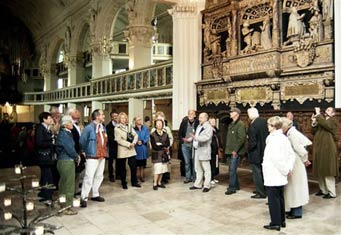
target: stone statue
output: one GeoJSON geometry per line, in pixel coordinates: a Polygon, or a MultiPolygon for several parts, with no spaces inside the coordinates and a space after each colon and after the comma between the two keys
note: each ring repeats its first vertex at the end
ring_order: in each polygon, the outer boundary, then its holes
{"type": "Polygon", "coordinates": [[[134,0],[127,0],[125,6],[126,11],[128,15],[128,18],[129,22],[133,22],[132,21],[136,16],[137,14],[135,9],[136,1],[134,0]]]}
{"type": "Polygon", "coordinates": [[[212,56],[220,55],[221,54],[221,50],[220,41],[221,36],[217,34],[216,29],[212,29],[210,36],[210,43],[211,43],[210,47],[211,47],[212,56]]]}
{"type": "Polygon", "coordinates": [[[64,47],[65,53],[69,53],[71,48],[71,31],[70,27],[67,27],[65,33],[64,43],[64,47]]]}
{"type": "Polygon", "coordinates": [[[226,46],[226,50],[225,51],[224,56],[227,57],[231,55],[231,48],[232,32],[232,27],[230,19],[230,17],[228,17],[227,26],[227,31],[228,35],[226,40],[225,42],[226,46]]]}
{"type": "Polygon", "coordinates": [[[254,30],[249,28],[250,25],[248,21],[246,21],[243,23],[242,34],[244,36],[244,40],[243,41],[245,42],[246,46],[242,51],[242,53],[246,53],[251,50],[252,50],[252,34],[254,30]]]}
{"type": "Polygon", "coordinates": [[[323,40],[323,32],[322,17],[318,10],[314,10],[313,15],[310,20],[309,23],[309,31],[310,35],[314,42],[318,42],[323,40]]]}
{"type": "Polygon", "coordinates": [[[205,54],[208,54],[209,50],[210,52],[211,46],[211,36],[210,38],[211,34],[211,21],[209,19],[205,19],[205,24],[202,25],[202,27],[204,30],[204,41],[205,49],[204,47],[205,54]]]}
{"type": "Polygon", "coordinates": [[[93,7],[89,9],[89,23],[90,37],[93,37],[95,34],[95,26],[97,15],[97,10],[93,7]]]}
{"type": "Polygon", "coordinates": [[[291,13],[289,17],[289,21],[288,25],[287,36],[288,40],[283,44],[286,45],[291,42],[292,43],[299,41],[299,40],[305,33],[305,26],[303,21],[305,14],[299,15],[299,13],[297,11],[296,7],[293,7],[291,11],[291,13]]]}
{"type": "Polygon", "coordinates": [[[268,15],[263,22],[263,25],[260,27],[261,31],[261,46],[265,49],[270,49],[272,46],[272,42],[270,28],[270,18],[268,15]]]}
{"type": "Polygon", "coordinates": [[[333,19],[333,8],[334,0],[321,0],[322,2],[322,10],[323,20],[329,20],[333,19]]]}

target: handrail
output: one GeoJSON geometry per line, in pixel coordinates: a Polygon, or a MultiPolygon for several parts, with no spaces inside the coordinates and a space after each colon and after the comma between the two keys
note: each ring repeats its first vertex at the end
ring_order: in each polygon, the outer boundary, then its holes
{"type": "Polygon", "coordinates": [[[52,90],[40,92],[24,92],[24,103],[30,104],[33,103],[44,103],[59,102],[61,103],[69,101],[77,102],[77,100],[86,101],[90,101],[94,98],[106,97],[110,96],[113,99],[127,93],[134,93],[153,90],[161,90],[171,88],[173,83],[173,66],[172,61],[167,61],[146,67],[97,78],[93,78],[90,82],[82,83],[73,86],[52,90]]]}

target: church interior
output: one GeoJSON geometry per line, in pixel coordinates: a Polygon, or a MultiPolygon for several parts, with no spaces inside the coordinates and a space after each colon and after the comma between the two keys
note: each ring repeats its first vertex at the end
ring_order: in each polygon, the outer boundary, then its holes
{"type": "MultiPolygon", "coordinates": [[[[333,108],[338,121],[335,143],[338,156],[338,172],[341,173],[341,55],[337,53],[341,48],[341,1],[335,0],[0,0],[0,234],[42,234],[50,232],[60,234],[268,234],[276,232],[264,230],[263,225],[269,222],[269,213],[266,199],[250,200],[254,188],[251,169],[247,156],[242,157],[238,172],[241,187],[236,194],[229,196],[223,194],[229,182],[229,168],[225,157],[220,159],[218,181],[207,194],[189,190],[190,185],[183,182],[179,127],[189,110],[196,110],[197,117],[203,111],[216,121],[224,148],[228,128],[231,123],[230,110],[237,108],[241,110],[240,119],[249,127],[248,108],[257,108],[261,117],[267,119],[274,116],[285,116],[290,111],[304,135],[313,141],[312,116],[317,106],[324,112],[329,107],[333,108]],[[104,203],[89,201],[87,208],[76,208],[77,214],[70,219],[35,201],[32,190],[26,196],[35,202],[34,212],[24,213],[24,217],[48,216],[39,226],[40,230],[24,223],[18,225],[5,202],[11,197],[11,205],[22,202],[14,195],[15,185],[28,177],[22,175],[15,181],[18,164],[27,173],[39,179],[39,168],[32,159],[35,151],[29,151],[26,140],[39,122],[39,113],[56,111],[61,118],[71,107],[80,111],[80,123],[84,127],[91,123],[93,110],[103,110],[106,125],[111,121],[111,113],[127,113],[129,126],[133,124],[134,118],[148,116],[153,124],[159,112],[163,113],[174,139],[169,167],[171,178],[164,189],[153,190],[153,163],[149,157],[145,169],[145,182],[141,182],[142,188],[122,189],[118,179],[115,183],[108,179],[107,160],[100,192],[105,199],[104,203]],[[14,230],[24,226],[26,230],[14,230]]],[[[309,203],[303,207],[303,219],[288,220],[279,234],[340,234],[341,212],[341,176],[335,176],[337,198],[325,200],[315,195],[319,188],[311,167],[307,167],[309,186],[309,203]]],[[[309,161],[313,161],[313,147],[307,147],[309,161]]]]}

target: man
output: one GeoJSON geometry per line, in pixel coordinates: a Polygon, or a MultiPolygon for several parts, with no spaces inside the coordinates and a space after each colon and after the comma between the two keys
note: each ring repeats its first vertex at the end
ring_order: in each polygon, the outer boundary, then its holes
{"type": "Polygon", "coordinates": [[[247,110],[248,116],[251,121],[248,131],[248,158],[252,168],[253,177],[253,181],[255,185],[256,191],[255,189],[255,194],[250,197],[256,199],[266,198],[266,194],[265,190],[262,169],[262,165],[264,153],[266,142],[266,138],[268,135],[267,121],[259,116],[258,110],[255,108],[250,108],[247,110]]]}
{"type": "Polygon", "coordinates": [[[312,124],[314,136],[313,143],[313,173],[318,179],[320,190],[315,196],[323,196],[324,199],[328,199],[335,198],[336,196],[335,179],[338,175],[338,168],[337,149],[335,141],[338,121],[335,117],[335,109],[332,107],[328,107],[325,112],[325,118],[321,113],[319,108],[315,108],[315,114],[312,118],[312,124]]]}
{"type": "Polygon", "coordinates": [[[197,127],[195,135],[190,133],[190,135],[193,139],[193,144],[195,163],[196,179],[194,185],[189,190],[202,189],[203,178],[205,175],[204,187],[203,192],[209,192],[210,188],[211,174],[211,168],[210,164],[211,156],[211,143],[213,134],[213,130],[212,126],[208,123],[208,113],[201,113],[199,116],[199,126],[197,127]]]}
{"type": "MultiPolygon", "coordinates": [[[[110,182],[115,182],[115,178],[113,170],[113,163],[116,158],[117,160],[117,143],[115,139],[115,134],[114,130],[118,120],[117,121],[118,114],[115,112],[111,112],[110,114],[111,120],[107,125],[106,127],[108,135],[109,149],[108,167],[109,177],[110,182]]],[[[116,179],[119,175],[118,172],[117,161],[115,161],[115,171],[116,179]]]]}
{"type": "Polygon", "coordinates": [[[185,160],[185,176],[186,178],[184,182],[185,184],[193,181],[194,179],[194,164],[192,158],[192,145],[193,139],[190,135],[196,132],[195,131],[198,125],[198,121],[196,119],[196,114],[194,110],[189,110],[188,112],[188,116],[183,119],[180,125],[178,136],[181,144],[181,148],[184,160],[185,160]]]}
{"type": "Polygon", "coordinates": [[[295,119],[294,121],[294,116],[292,112],[288,111],[290,112],[287,112],[286,117],[290,120],[292,121],[294,127],[298,130],[300,130],[299,127],[299,125],[297,121],[295,119]]]}
{"type": "Polygon", "coordinates": [[[230,112],[230,116],[232,120],[228,127],[226,141],[225,149],[225,153],[229,162],[229,185],[224,195],[230,195],[236,193],[236,190],[239,190],[239,183],[237,173],[237,169],[240,161],[240,157],[245,153],[246,129],[244,123],[240,119],[241,110],[237,108],[232,108],[230,112]]]}
{"type": "Polygon", "coordinates": [[[71,116],[73,125],[73,127],[71,131],[75,145],[75,151],[79,154],[81,158],[80,162],[76,167],[76,172],[75,189],[76,195],[80,195],[80,190],[79,190],[81,179],[83,176],[82,172],[84,171],[85,165],[85,158],[81,153],[81,151],[79,141],[81,134],[82,128],[80,124],[80,120],[81,114],[79,110],[75,108],[71,107],[67,109],[67,114],[71,116]]]}
{"type": "Polygon", "coordinates": [[[105,160],[108,156],[108,139],[107,135],[106,130],[102,123],[104,122],[105,116],[102,110],[96,108],[91,115],[92,122],[85,127],[81,135],[80,140],[80,144],[81,150],[85,155],[87,159],[84,178],[82,187],[81,198],[81,207],[87,207],[88,195],[92,189],[92,196],[91,200],[104,203],[105,199],[99,195],[99,188],[103,180],[103,175],[105,164],[105,160]]]}

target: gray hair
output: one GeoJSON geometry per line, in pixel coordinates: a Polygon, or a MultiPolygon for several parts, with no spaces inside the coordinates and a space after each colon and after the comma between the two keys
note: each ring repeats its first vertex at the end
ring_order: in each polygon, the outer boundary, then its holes
{"type": "Polygon", "coordinates": [[[247,111],[249,119],[253,120],[259,117],[259,114],[257,109],[253,107],[251,109],[250,107],[247,111]]]}
{"type": "Polygon", "coordinates": [[[69,115],[64,115],[61,120],[61,125],[63,125],[63,126],[69,123],[72,123],[72,117],[69,115]]]}
{"type": "Polygon", "coordinates": [[[293,125],[293,124],[292,120],[289,119],[285,117],[280,118],[282,119],[282,128],[287,129],[291,128],[293,125]]]}

